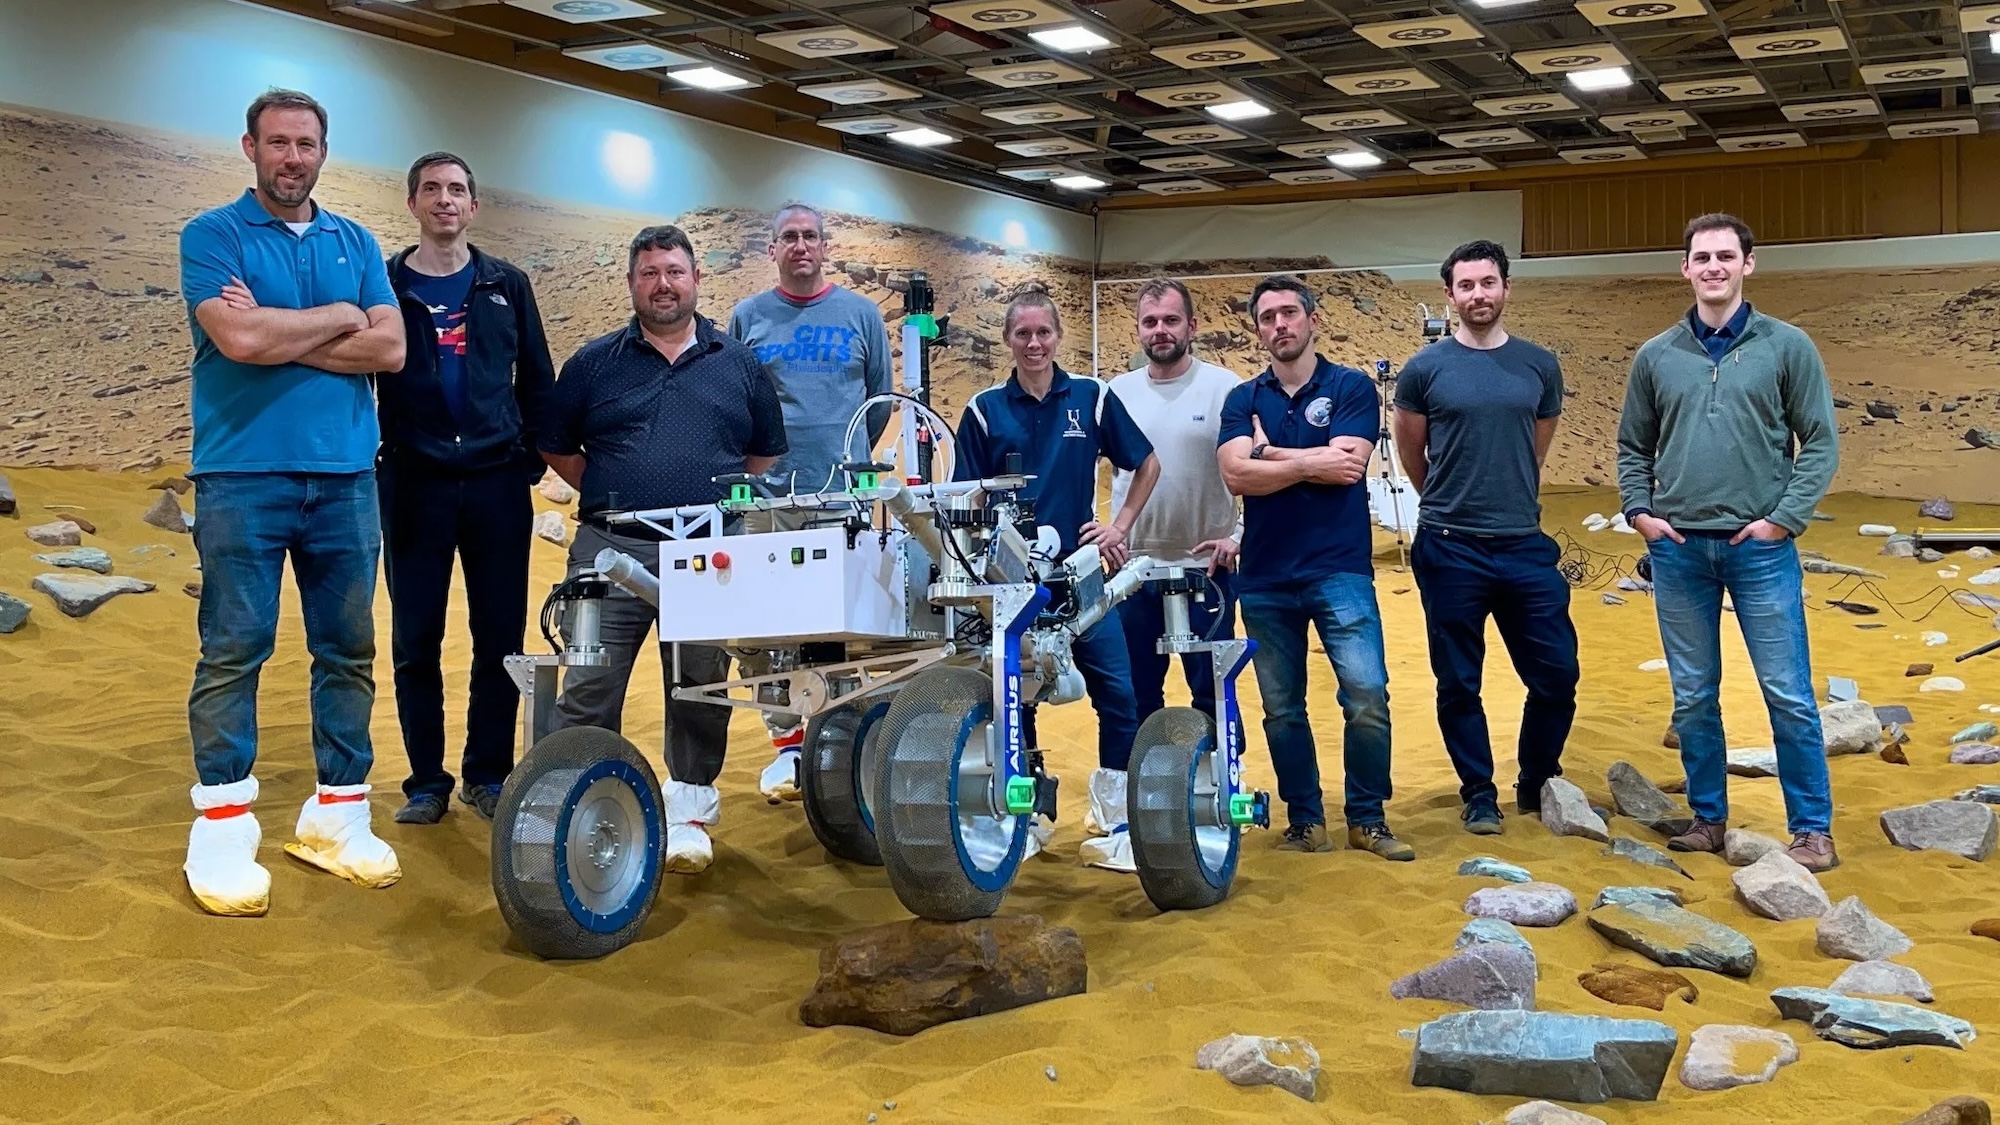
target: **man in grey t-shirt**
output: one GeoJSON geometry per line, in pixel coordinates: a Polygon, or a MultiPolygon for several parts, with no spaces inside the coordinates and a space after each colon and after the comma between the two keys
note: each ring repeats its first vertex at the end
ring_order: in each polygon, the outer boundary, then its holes
{"type": "Polygon", "coordinates": [[[1405,364],[1396,384],[1394,434],[1399,460],[1422,497],[1411,560],[1425,611],[1431,664],[1438,684],[1438,724],[1461,785],[1466,830],[1483,836],[1502,832],[1490,738],[1481,696],[1487,618],[1492,616],[1527,691],[1518,746],[1517,807],[1524,813],[1539,812],[1542,783],[1561,774],[1560,758],[1573,720],[1579,669],[1568,582],[1557,569],[1560,548],[1540,530],[1539,475],[1554,434],[1563,399],[1560,365],[1551,351],[1505,332],[1501,322],[1509,290],[1507,254],[1500,245],[1479,239],[1456,248],[1440,271],[1460,324],[1453,336],[1425,348],[1405,364]]]}
{"type": "MultiPolygon", "coordinates": [[[[867,459],[890,417],[887,402],[874,407],[850,444],[842,444],[851,419],[866,399],[891,389],[891,347],[881,310],[871,299],[827,281],[824,270],[829,243],[822,214],[808,205],[793,202],[774,215],[769,254],[776,266],[777,286],[741,300],[730,315],[728,334],[751,346],[779,386],[790,450],[771,471],[783,492],[813,492],[842,485],[833,472],[842,461],[867,459]]],[[[760,789],[772,803],[801,798],[797,767],[804,731],[797,715],[767,715],[775,756],[760,778],[760,789]]],[[[755,513],[745,522],[748,531],[790,530],[799,525],[793,520],[772,520],[771,515],[796,516],[788,513],[755,513]]],[[[769,659],[754,657],[742,661],[745,676],[769,673],[769,659]]]]}

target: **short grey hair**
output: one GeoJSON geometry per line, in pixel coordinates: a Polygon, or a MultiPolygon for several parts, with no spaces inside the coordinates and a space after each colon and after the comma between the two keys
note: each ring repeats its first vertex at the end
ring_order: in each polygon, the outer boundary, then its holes
{"type": "Polygon", "coordinates": [[[801,202],[791,202],[775,211],[772,221],[772,237],[776,238],[786,220],[794,215],[808,215],[813,219],[815,228],[823,237],[825,233],[825,221],[823,213],[815,207],[801,202]]]}

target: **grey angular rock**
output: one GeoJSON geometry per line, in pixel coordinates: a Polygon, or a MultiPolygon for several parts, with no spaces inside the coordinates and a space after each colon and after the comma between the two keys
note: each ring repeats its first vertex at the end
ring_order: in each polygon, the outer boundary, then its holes
{"type": "Polygon", "coordinates": [[[1532,944],[1512,923],[1496,918],[1475,918],[1462,928],[1455,942],[1454,950],[1463,950],[1481,944],[1496,944],[1519,948],[1533,954],[1532,944]]]}
{"type": "Polygon", "coordinates": [[[1831,901],[1812,873],[1780,850],[1768,852],[1755,862],[1732,873],[1732,882],[1742,900],[1754,913],[1781,922],[1820,917],[1833,907],[1831,901]]]}
{"type": "Polygon", "coordinates": [[[1976,1031],[1969,1021],[1899,1003],[1849,997],[1829,990],[1805,987],[1791,987],[1775,990],[1770,996],[1782,1018],[1806,1021],[1820,1038],[1858,1049],[1876,1049],[1907,1046],[1932,1045],[1961,1049],[1976,1038],[1976,1031]]]}
{"type": "Polygon", "coordinates": [[[1920,504],[1919,517],[1948,521],[1955,520],[1955,508],[1950,500],[1940,497],[1928,500],[1920,504]]]}
{"type": "Polygon", "coordinates": [[[0,634],[7,634],[17,631],[29,619],[32,607],[28,603],[0,591],[0,634]]]}
{"type": "Polygon", "coordinates": [[[1476,917],[1501,919],[1519,926],[1548,927],[1558,925],[1576,912],[1577,906],[1574,896],[1565,888],[1551,883],[1532,882],[1485,888],[1474,892],[1462,906],[1465,912],[1476,917]]]}
{"type": "Polygon", "coordinates": [[[1596,908],[1586,917],[1590,926],[1614,944],[1637,952],[1666,967],[1703,969],[1741,978],[1749,977],[1757,962],[1757,951],[1749,939],[1738,931],[1677,906],[1645,901],[1596,908]]]}
{"type": "Polygon", "coordinates": [[[1522,1104],[1509,1111],[1501,1125],[1605,1125],[1602,1119],[1543,1100],[1538,1100],[1522,1104]]]}
{"type": "Polygon", "coordinates": [[[1750,865],[1770,852],[1783,852],[1785,845],[1776,840],[1748,830],[1730,829],[1725,834],[1723,855],[1728,864],[1740,867],[1750,865]]]}
{"type": "Polygon", "coordinates": [[[1954,799],[1960,801],[1969,801],[1992,805],[2000,805],[2000,785],[1990,784],[1984,784],[1956,793],[1954,799]]]}
{"type": "Polygon", "coordinates": [[[87,616],[115,596],[126,593],[142,593],[156,590],[155,584],[124,576],[70,575],[55,573],[46,573],[36,577],[31,584],[34,589],[50,597],[64,615],[79,618],[87,616]]]}
{"type": "Polygon", "coordinates": [[[1955,733],[1949,740],[1952,744],[1987,741],[2000,736],[2000,726],[1991,721],[1982,721],[1971,725],[1955,733]]]}
{"type": "Polygon", "coordinates": [[[1873,753],[1880,749],[1882,729],[1880,721],[1872,705],[1863,700],[1845,700],[1819,708],[1826,754],[1873,753]]]}
{"type": "Polygon", "coordinates": [[[1477,1094],[1506,1094],[1592,1104],[1615,1097],[1648,1101],[1656,1099],[1679,1042],[1675,1029],[1655,1021],[1524,1011],[1473,1011],[1445,1016],[1420,1026],[1409,1075],[1412,1085],[1441,1087],[1477,1094]]]}
{"type": "Polygon", "coordinates": [[[1931,563],[1942,562],[1945,556],[1943,552],[1933,548],[1923,547],[1918,549],[1916,558],[1922,562],[1931,563]]]}
{"type": "Polygon", "coordinates": [[[1949,756],[1949,762],[1953,764],[1983,765],[2000,763],[2000,746],[1985,742],[1966,742],[1954,746],[1949,756]]]}
{"type": "Polygon", "coordinates": [[[58,552],[37,554],[33,557],[36,561],[61,568],[87,569],[100,574],[110,574],[114,562],[106,551],[93,547],[78,547],[58,552]]]}
{"type": "Polygon", "coordinates": [[[1565,779],[1558,777],[1545,781],[1541,796],[1541,820],[1552,833],[1561,836],[1580,836],[1600,842],[1609,842],[1609,831],[1603,820],[1591,807],[1587,798],[1579,788],[1565,779]]]}
{"type": "Polygon", "coordinates": [[[1820,919],[1816,932],[1816,947],[1823,955],[1857,961],[1886,960],[1914,948],[1909,938],[1894,927],[1874,916],[1856,896],[1850,896],[1828,910],[1820,919]]]}
{"type": "Polygon", "coordinates": [[[1466,876],[1497,878],[1510,883],[1526,883],[1534,881],[1532,875],[1524,868],[1490,857],[1481,856],[1463,861],[1457,870],[1457,875],[1466,876]]]}
{"type": "Polygon", "coordinates": [[[1642,843],[1621,837],[1610,841],[1610,847],[1602,854],[1620,856],[1634,862],[1675,872],[1687,878],[1694,878],[1667,853],[1642,843]]]}
{"type": "Polygon", "coordinates": [[[1753,747],[1726,750],[1726,770],[1730,775],[1757,778],[1778,776],[1777,754],[1774,747],[1753,747]]]}
{"type": "Polygon", "coordinates": [[[1391,984],[1390,995],[1398,1000],[1411,998],[1440,1000],[1482,1010],[1536,1009],[1537,962],[1533,953],[1508,944],[1478,943],[1444,960],[1407,975],[1391,984]]]}
{"type": "Polygon", "coordinates": [[[1612,886],[1601,890],[1591,909],[1608,905],[1624,905],[1644,901],[1678,906],[1683,904],[1683,899],[1679,892],[1669,889],[1646,886],[1612,886]]]}
{"type": "Polygon", "coordinates": [[[1239,1086],[1274,1085],[1310,1102],[1316,1099],[1320,1060],[1317,1052],[1307,1040],[1293,1038],[1278,1038],[1233,1034],[1204,1045],[1197,1051],[1196,1066],[1201,1069],[1215,1071],[1239,1086]]]}
{"type": "Polygon", "coordinates": [[[1715,1091],[1771,1081],[1781,1067],[1796,1062],[1799,1057],[1798,1047],[1791,1037],[1781,1032],[1745,1026],[1711,1024],[1699,1027],[1691,1034],[1689,1049],[1683,1060],[1680,1078],[1683,1085],[1692,1090],[1715,1091]]]}
{"type": "Polygon", "coordinates": [[[71,547],[81,545],[82,528],[72,521],[59,520],[26,528],[24,534],[32,541],[42,546],[51,547],[71,547]]]}
{"type": "Polygon", "coordinates": [[[9,482],[4,474],[0,474],[0,515],[10,515],[16,512],[18,504],[17,498],[9,482]]]}
{"type": "Polygon", "coordinates": [[[1982,862],[1991,855],[2000,839],[2000,822],[1992,808],[1982,803],[1952,800],[1939,800],[1920,805],[1887,810],[1880,814],[1880,825],[1891,843],[1908,850],[1940,850],[1982,862]]]}
{"type": "Polygon", "coordinates": [[[159,529],[180,534],[189,534],[190,526],[186,513],[180,508],[176,493],[170,490],[162,490],[154,503],[141,517],[143,522],[159,529]]]}
{"type": "Polygon", "coordinates": [[[1928,1004],[1935,998],[1928,981],[1914,969],[1886,960],[1868,960],[1849,966],[1829,986],[1829,990],[1846,995],[1902,996],[1928,1004]]]}
{"type": "Polygon", "coordinates": [[[1628,762],[1620,761],[1610,767],[1607,777],[1616,811],[1663,835],[1674,836],[1688,831],[1693,822],[1693,815],[1683,802],[1677,801],[1665,793],[1628,762]]]}
{"type": "Polygon", "coordinates": [[[1918,552],[1913,538],[1907,535],[1892,535],[1878,552],[1879,555],[1894,558],[1914,558],[1918,552]]]}

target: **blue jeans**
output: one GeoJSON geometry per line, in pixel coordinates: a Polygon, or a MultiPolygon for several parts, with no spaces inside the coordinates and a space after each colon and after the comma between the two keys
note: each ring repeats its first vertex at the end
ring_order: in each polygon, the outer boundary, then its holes
{"type": "Polygon", "coordinates": [[[1790,832],[1829,832],[1831,820],[1830,782],[1814,689],[1802,591],[1802,572],[1795,542],[1750,539],[1731,547],[1728,533],[1686,532],[1684,545],[1664,537],[1649,544],[1659,625],[1675,697],[1673,721],[1680,740],[1690,808],[1703,821],[1726,824],[1728,811],[1725,740],[1720,708],[1722,596],[1728,592],[1769,712],[1790,832]]]}
{"type": "Polygon", "coordinates": [[[1461,783],[1461,799],[1467,804],[1496,801],[1493,752],[1482,696],[1488,617],[1492,618],[1527,692],[1517,746],[1518,790],[1533,801],[1545,780],[1562,774],[1560,759],[1574,719],[1579,671],[1577,634],[1570,616],[1570,587],[1556,567],[1561,549],[1548,535],[1483,536],[1426,527],[1417,531],[1409,556],[1423,604],[1431,665],[1437,681],[1437,715],[1443,741],[1461,783]]]}
{"type": "MultiPolygon", "coordinates": [[[[1118,606],[1073,641],[1071,648],[1073,660],[1085,683],[1086,692],[1098,720],[1099,768],[1126,771],[1140,719],[1132,688],[1132,678],[1118,606]]],[[[1037,749],[1034,706],[1023,707],[1023,734],[1027,746],[1037,749]]]]}
{"type": "Polygon", "coordinates": [[[196,767],[203,785],[229,784],[250,775],[257,755],[257,692],[260,670],[274,650],[283,570],[288,556],[298,585],[311,668],[311,730],[318,780],[322,785],[352,785],[366,781],[373,759],[369,728],[374,692],[372,667],[375,651],[372,605],[381,540],[376,482],[372,471],[355,474],[207,473],[195,479],[197,506],[193,535],[203,571],[198,620],[201,651],[189,700],[189,720],[196,767]]]}
{"type": "MultiPolygon", "coordinates": [[[[1157,643],[1165,629],[1163,597],[1150,582],[1117,607],[1122,622],[1137,713],[1142,719],[1165,707],[1164,686],[1172,658],[1157,651],[1157,643]]],[[[1206,637],[1215,627],[1217,641],[1234,636],[1235,616],[1230,573],[1223,569],[1210,576],[1216,588],[1207,591],[1205,601],[1190,600],[1189,619],[1193,633],[1206,637]],[[1219,616],[1223,623],[1214,625],[1219,616]]],[[[1194,707],[1206,714],[1214,715],[1214,684],[1211,657],[1205,653],[1192,653],[1180,657],[1194,707]]]]}
{"type": "Polygon", "coordinates": [[[1342,573],[1294,587],[1246,591],[1238,598],[1246,634],[1259,645],[1253,659],[1264,711],[1263,727],[1290,824],[1321,824],[1325,822],[1316,749],[1306,707],[1306,630],[1309,623],[1316,629],[1339,684],[1336,697],[1344,715],[1345,820],[1352,826],[1385,823],[1384,803],[1391,797],[1391,726],[1383,632],[1371,575],[1342,573]]]}

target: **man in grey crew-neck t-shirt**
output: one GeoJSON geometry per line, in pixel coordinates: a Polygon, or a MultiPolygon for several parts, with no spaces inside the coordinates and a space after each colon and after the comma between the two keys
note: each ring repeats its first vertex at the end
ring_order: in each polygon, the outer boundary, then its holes
{"type": "Polygon", "coordinates": [[[1559,362],[1551,351],[1507,333],[1501,323],[1509,290],[1507,253],[1483,239],[1457,248],[1440,270],[1460,325],[1454,334],[1431,345],[1407,361],[1397,381],[1395,435],[1399,459],[1421,494],[1418,529],[1410,561],[1424,604],[1430,659],[1437,682],[1439,729],[1459,777],[1466,830],[1484,835],[1502,832],[1490,738],[1481,697],[1488,618],[1492,617],[1527,690],[1518,747],[1517,804],[1522,812],[1537,812],[1543,782],[1561,773],[1560,759],[1573,719],[1579,670],[1568,583],[1557,568],[1561,549],[1540,530],[1539,476],[1564,400],[1559,362]]]}

